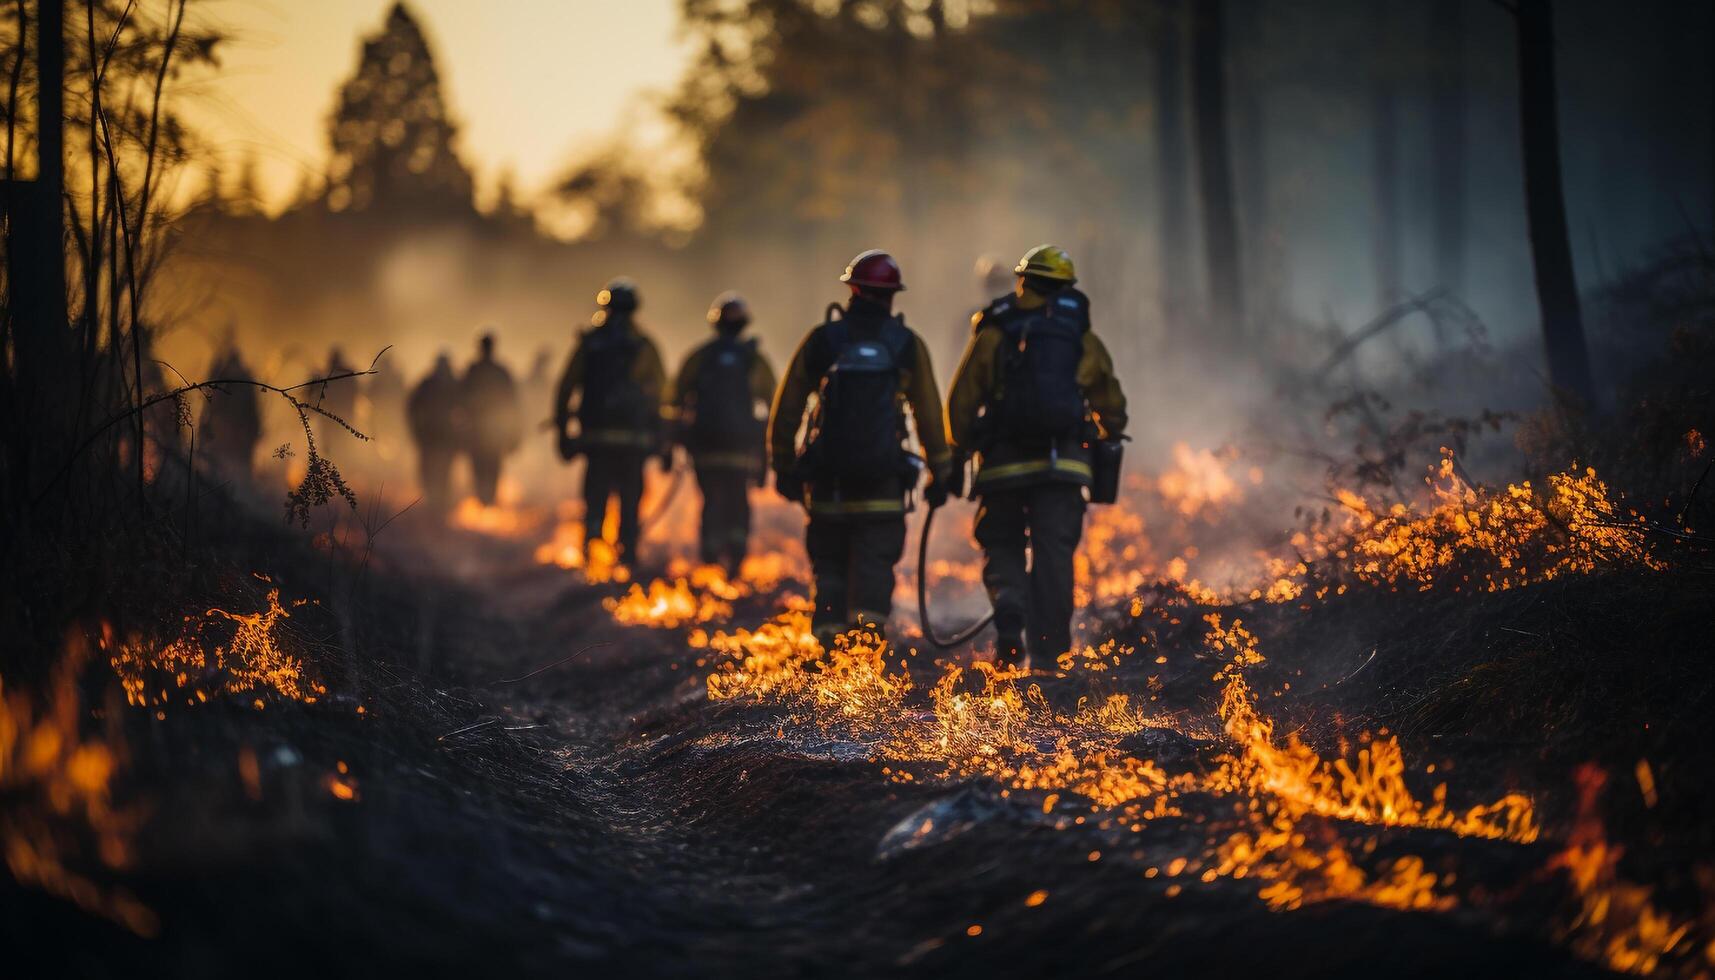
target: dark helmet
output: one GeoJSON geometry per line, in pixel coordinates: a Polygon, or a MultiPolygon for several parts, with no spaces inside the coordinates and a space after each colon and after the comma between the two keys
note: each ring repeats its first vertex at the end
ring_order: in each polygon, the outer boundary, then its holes
{"type": "Polygon", "coordinates": [[[868,250],[854,257],[839,280],[857,288],[893,292],[905,290],[899,265],[891,255],[881,250],[868,250]]]}
{"type": "Polygon", "coordinates": [[[733,291],[727,291],[715,299],[707,314],[708,323],[718,328],[741,329],[750,323],[751,317],[748,305],[741,295],[733,291]]]}
{"type": "Polygon", "coordinates": [[[640,307],[640,298],[636,285],[632,280],[619,276],[609,281],[597,295],[596,299],[599,306],[606,310],[614,312],[632,312],[640,307]]]}

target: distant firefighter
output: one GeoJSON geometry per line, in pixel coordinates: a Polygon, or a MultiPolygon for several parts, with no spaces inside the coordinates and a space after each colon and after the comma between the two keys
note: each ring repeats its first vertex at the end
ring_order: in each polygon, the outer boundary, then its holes
{"type": "Polygon", "coordinates": [[[766,412],[776,383],[774,373],[758,349],[756,338],[740,339],[751,318],[748,306],[740,295],[728,292],[715,300],[706,317],[718,336],[690,353],[684,362],[672,387],[667,414],[677,420],[676,437],[689,453],[703,499],[700,529],[700,556],[702,563],[722,565],[730,574],[739,568],[747,551],[751,520],[748,487],[765,485],[765,424],[758,411],[766,412]]]}
{"type": "Polygon", "coordinates": [[[610,498],[617,497],[619,509],[618,550],[623,560],[634,560],[639,534],[638,504],[643,490],[643,466],[650,455],[663,453],[660,408],[666,377],[657,346],[639,330],[634,317],[641,301],[634,283],[616,278],[600,291],[590,328],[581,334],[554,395],[553,418],[562,458],[569,461],[581,453],[587,460],[584,484],[586,538],[600,534],[610,498]],[[568,427],[574,418],[578,422],[575,436],[568,427]]]}
{"type": "MultiPolygon", "coordinates": [[[[337,345],[330,348],[329,363],[318,372],[318,378],[340,378],[316,384],[309,391],[309,403],[318,407],[324,412],[344,421],[347,425],[355,425],[358,378],[339,376],[352,374],[356,369],[346,361],[341,348],[337,345]]],[[[315,415],[316,435],[322,451],[329,450],[336,434],[346,431],[343,426],[324,415],[315,415]]]]}
{"type": "Polygon", "coordinates": [[[503,458],[517,449],[523,438],[524,426],[518,388],[511,375],[494,357],[495,337],[491,332],[480,337],[478,359],[468,368],[461,382],[460,402],[465,418],[465,447],[470,456],[476,498],[485,505],[493,505],[496,499],[503,458]]]}
{"type": "Polygon", "coordinates": [[[451,468],[460,446],[460,382],[446,353],[438,356],[431,373],[415,386],[407,401],[406,411],[411,436],[417,448],[419,467],[419,483],[427,506],[436,514],[445,514],[451,507],[451,468]]]}
{"type": "MultiPolygon", "coordinates": [[[[250,477],[255,449],[261,438],[261,391],[250,384],[239,383],[211,388],[199,421],[196,450],[226,477],[241,479],[250,477]]],[[[209,378],[245,382],[254,380],[254,375],[235,346],[230,346],[218,356],[209,369],[209,378]]]]}
{"type": "Polygon", "coordinates": [[[382,461],[390,464],[397,461],[401,454],[407,392],[397,353],[389,351],[375,365],[376,374],[366,379],[362,389],[362,401],[368,411],[360,412],[359,429],[371,438],[382,461]]]}

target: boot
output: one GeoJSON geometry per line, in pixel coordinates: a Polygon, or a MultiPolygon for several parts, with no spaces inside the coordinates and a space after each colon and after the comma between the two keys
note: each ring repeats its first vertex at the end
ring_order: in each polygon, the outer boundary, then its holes
{"type": "Polygon", "coordinates": [[[1021,631],[1008,631],[997,634],[993,657],[996,670],[1028,669],[1029,658],[1021,631]]]}

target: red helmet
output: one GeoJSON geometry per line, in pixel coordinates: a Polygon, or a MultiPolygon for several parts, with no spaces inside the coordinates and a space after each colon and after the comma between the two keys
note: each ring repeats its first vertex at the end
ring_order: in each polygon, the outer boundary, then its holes
{"type": "Polygon", "coordinates": [[[900,267],[891,255],[881,250],[869,250],[859,254],[851,260],[840,280],[853,286],[879,290],[902,291],[907,287],[903,284],[900,267]]]}

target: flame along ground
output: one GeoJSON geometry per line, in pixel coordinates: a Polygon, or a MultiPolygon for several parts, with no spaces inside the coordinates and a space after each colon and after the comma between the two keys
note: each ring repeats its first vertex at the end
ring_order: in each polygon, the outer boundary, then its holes
{"type": "MultiPolygon", "coordinates": [[[[269,587],[261,610],[237,613],[215,607],[185,621],[180,635],[164,642],[136,636],[122,641],[103,623],[97,644],[124,693],[126,705],[110,704],[103,710],[109,724],[99,733],[86,732],[88,711],[80,696],[80,678],[90,658],[87,641],[73,634],[42,700],[8,689],[0,678],[0,792],[10,803],[0,809],[0,843],[12,878],[69,901],[147,938],[159,933],[159,916],[123,888],[104,886],[79,868],[97,867],[120,873],[133,866],[137,835],[146,816],[141,806],[117,803],[114,781],[128,759],[119,716],[126,706],[150,711],[162,719],[170,706],[193,708],[226,696],[260,711],[271,698],[314,703],[328,690],[307,668],[303,656],[294,652],[281,627],[290,614],[280,600],[280,590],[258,574],[269,587]]],[[[341,764],[340,774],[328,778],[329,792],[342,799],[355,798],[355,783],[341,764]]]]}
{"type": "MultiPolygon", "coordinates": [[[[997,672],[987,664],[945,665],[923,699],[910,667],[877,636],[855,633],[824,651],[809,634],[806,603],[781,585],[802,575],[802,556],[783,538],[730,580],[716,569],[683,566],[608,601],[608,610],[623,624],[688,629],[687,641],[712,667],[706,683],[712,701],[743,700],[781,708],[781,722],[862,744],[890,779],[904,782],[988,780],[1058,825],[1122,834],[1215,811],[1202,846],[1158,859],[1143,875],[1169,879],[1168,893],[1224,880],[1254,882],[1257,898],[1278,911],[1339,898],[1407,910],[1445,910],[1487,899],[1410,854],[1377,858],[1377,841],[1392,827],[1524,844],[1541,836],[1533,800],[1519,792],[1455,806],[1442,785],[1423,792],[1399,741],[1384,730],[1353,752],[1327,758],[1262,711],[1247,672],[1265,662],[1256,637],[1230,609],[1202,612],[1200,650],[1212,663],[1217,710],[1206,719],[1150,712],[1159,678],[1059,708],[1025,674],[997,672]],[[1125,749],[1154,733],[1193,742],[1207,763],[1162,762],[1125,749]],[[722,629],[739,599],[775,598],[787,611],[753,628],[722,629]]],[[[1292,535],[1293,563],[1258,552],[1253,583],[1214,590],[1182,574],[1200,555],[1188,529],[1214,526],[1244,485],[1236,478],[1190,495],[1155,483],[1157,510],[1179,514],[1150,529],[1137,505],[1096,509],[1077,574],[1081,602],[1123,607],[1135,621],[1150,611],[1136,590],[1163,579],[1161,617],[1192,616],[1195,606],[1243,600],[1300,604],[1349,588],[1501,590],[1616,565],[1662,568],[1594,471],[1574,469],[1549,478],[1545,494],[1524,483],[1493,492],[1465,483],[1448,455],[1429,477],[1423,501],[1381,507],[1342,492],[1340,514],[1292,535]]],[[[0,840],[11,875],[148,936],[160,927],[154,913],[122,889],[100,886],[84,867],[122,871],[131,864],[141,811],[117,802],[114,782],[127,757],[112,705],[106,733],[89,733],[75,680],[88,652],[75,638],[45,701],[0,687],[0,791],[21,803],[0,814],[0,840]]],[[[260,708],[276,697],[311,703],[327,694],[283,630],[298,602],[282,604],[279,590],[269,585],[262,607],[251,613],[209,609],[167,640],[118,639],[104,628],[99,644],[133,708],[161,713],[224,696],[260,708]]],[[[1579,774],[1583,813],[1549,868],[1564,871],[1579,904],[1562,937],[1579,954],[1615,969],[1650,974],[1671,963],[1692,975],[1715,968],[1715,939],[1704,924],[1677,919],[1655,905],[1651,889],[1619,877],[1618,852],[1592,813],[1602,773],[1579,774]]],[[[1106,641],[1061,657],[1058,674],[1096,677],[1140,655],[1162,665],[1167,654],[1106,641]]],[[[341,800],[356,800],[356,783],[343,766],[327,790],[341,800]]],[[[978,580],[974,562],[943,558],[966,587],[978,580]]],[[[623,583],[624,566],[584,564],[586,571],[623,583]]],[[[498,533],[515,534],[513,526],[471,519],[498,533]]]]}
{"type": "MultiPolygon", "coordinates": [[[[1325,757],[1263,712],[1246,673],[1265,659],[1241,618],[1206,612],[1201,652],[1220,665],[1210,678],[1219,691],[1216,718],[1199,720],[1146,713],[1160,680],[1151,675],[1143,688],[1058,711],[1026,673],[945,664],[928,693],[929,711],[912,702],[911,650],[899,658],[878,635],[854,631],[824,651],[810,633],[806,602],[791,596],[787,611],[754,628],[713,629],[733,617],[732,601],[770,588],[750,567],[730,581],[718,569],[679,567],[606,603],[616,620],[627,625],[689,630],[687,642],[706,653],[708,698],[774,704],[785,710],[782,722],[863,743],[890,779],[907,782],[991,779],[1004,795],[1033,793],[1061,825],[1132,831],[1228,800],[1233,818],[1213,821],[1204,848],[1157,862],[1144,875],[1170,878],[1169,892],[1222,879],[1254,881],[1258,899],[1281,912],[1336,898],[1405,910],[1447,910],[1483,897],[1462,891],[1456,876],[1407,853],[1381,862],[1374,854],[1380,832],[1401,827],[1527,845],[1542,835],[1533,799],[1519,791],[1463,806],[1450,803],[1445,783],[1423,792],[1398,740],[1382,730],[1349,755],[1325,757]],[[1172,768],[1120,749],[1121,741],[1151,729],[1170,731],[1217,751],[1213,766],[1172,768]]],[[[1339,511],[1287,538],[1292,560],[1256,552],[1252,581],[1214,590],[1186,573],[1199,552],[1187,528],[1218,524],[1221,509],[1261,479],[1253,468],[1242,479],[1225,474],[1221,457],[1180,448],[1175,471],[1144,487],[1179,548],[1160,564],[1138,506],[1094,509],[1076,571],[1080,607],[1125,602],[1134,621],[1146,612],[1139,588],[1163,581],[1170,606],[1301,603],[1353,588],[1498,591],[1620,564],[1662,569],[1595,470],[1574,468],[1549,477],[1545,494],[1526,481],[1494,492],[1465,482],[1448,450],[1426,480],[1422,500],[1380,506],[1351,491],[1338,491],[1339,511]]],[[[1614,850],[1597,829],[1583,827],[1550,866],[1566,869],[1583,909],[1564,936],[1577,953],[1615,969],[1648,974],[1692,940],[1693,923],[1675,921],[1650,903],[1650,889],[1617,879],[1614,850]]],[[[1138,653],[1111,640],[1061,656],[1057,676],[1110,670],[1138,653]]],[[[970,588],[981,579],[977,563],[939,559],[930,571],[970,588]]],[[[1704,960],[1715,966],[1715,938],[1704,938],[1704,960]]]]}

